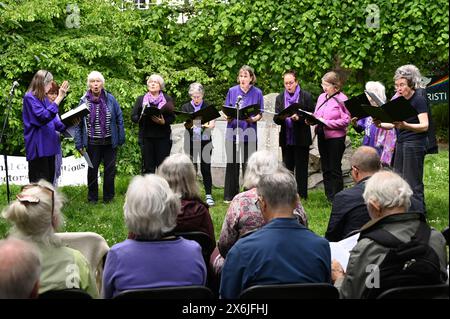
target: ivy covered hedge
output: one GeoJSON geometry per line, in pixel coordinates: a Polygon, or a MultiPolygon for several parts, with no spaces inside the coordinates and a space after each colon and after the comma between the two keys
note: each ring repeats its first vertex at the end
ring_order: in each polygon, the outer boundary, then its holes
{"type": "MultiPolygon", "coordinates": [[[[183,6],[153,5],[147,10],[134,10],[131,4],[123,5],[122,1],[58,0],[0,0],[0,97],[2,111],[6,108],[6,100],[12,81],[19,80],[20,85],[16,92],[9,119],[6,153],[17,155],[24,155],[21,114],[21,99],[34,73],[39,69],[50,69],[58,83],[65,79],[70,81],[71,91],[64,108],[74,107],[86,89],[86,77],[91,70],[98,70],[105,75],[107,89],[115,95],[123,109],[128,141],[120,151],[118,167],[120,172],[133,174],[138,172],[139,158],[136,127],[130,122],[130,114],[135,98],[145,92],[145,78],[152,73],[161,73],[166,81],[166,91],[175,98],[177,106],[188,100],[187,89],[190,82],[199,81],[206,86],[207,99],[220,106],[223,102],[227,88],[235,83],[237,71],[242,64],[254,66],[258,79],[257,85],[266,93],[282,90],[281,74],[288,69],[296,69],[299,73],[301,85],[317,96],[320,92],[320,77],[331,68],[341,69],[348,77],[344,91],[349,95],[359,92],[367,80],[381,80],[392,94],[392,75],[398,65],[414,62],[426,75],[439,73],[448,69],[448,1],[440,0],[426,3],[418,0],[377,1],[378,11],[369,10],[373,1],[347,0],[338,4],[331,0],[280,1],[264,0],[231,0],[227,1],[207,0],[194,0],[183,6]],[[185,24],[176,23],[181,11],[188,18],[185,24]],[[378,18],[379,26],[369,27],[378,18]]],[[[69,155],[74,151],[73,142],[63,141],[64,154],[69,155]]],[[[0,113],[2,123],[5,112],[0,113]]]]}

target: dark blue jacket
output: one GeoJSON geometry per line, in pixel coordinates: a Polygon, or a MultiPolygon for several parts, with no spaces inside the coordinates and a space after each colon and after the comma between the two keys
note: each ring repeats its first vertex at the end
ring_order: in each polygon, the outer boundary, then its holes
{"type": "MultiPolygon", "coordinates": [[[[111,132],[112,148],[116,148],[116,147],[124,144],[125,140],[125,132],[123,122],[123,118],[121,109],[117,101],[112,94],[106,91],[107,99],[107,106],[111,114],[111,132]]],[[[86,125],[87,116],[84,116],[77,127],[74,139],[75,139],[76,148],[79,150],[87,147],[88,143],[88,137],[86,125]]],[[[85,94],[81,99],[79,105],[87,102],[87,98],[85,94]]]]}
{"type": "Polygon", "coordinates": [[[221,276],[220,297],[226,299],[236,299],[244,289],[250,286],[261,284],[302,283],[331,283],[331,255],[328,241],[309,230],[302,225],[294,218],[275,218],[257,231],[239,240],[227,254],[221,276]]]}

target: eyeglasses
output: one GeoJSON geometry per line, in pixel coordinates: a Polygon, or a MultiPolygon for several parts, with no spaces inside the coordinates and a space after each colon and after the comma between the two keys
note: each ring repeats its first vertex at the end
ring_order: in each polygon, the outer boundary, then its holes
{"type": "Polygon", "coordinates": [[[405,83],[398,83],[400,84],[396,84],[394,85],[395,89],[406,87],[408,85],[405,83]]]}
{"type": "Polygon", "coordinates": [[[255,205],[258,209],[259,210],[261,211],[261,208],[262,196],[258,196],[255,202],[255,205]]]}
{"type": "Polygon", "coordinates": [[[354,169],[355,172],[359,171],[359,168],[356,166],[351,166],[352,172],[354,169]]]}
{"type": "Polygon", "coordinates": [[[41,185],[37,183],[31,183],[21,187],[21,192],[15,197],[22,203],[36,204],[40,202],[40,198],[34,195],[22,194],[23,192],[24,191],[33,187],[39,187],[50,192],[52,200],[52,205],[51,214],[52,218],[54,214],[54,206],[55,202],[54,195],[54,190],[50,188],[43,185],[41,185]]]}
{"type": "Polygon", "coordinates": [[[296,81],[291,81],[289,82],[284,82],[284,85],[289,86],[293,85],[295,82],[296,81]]]}

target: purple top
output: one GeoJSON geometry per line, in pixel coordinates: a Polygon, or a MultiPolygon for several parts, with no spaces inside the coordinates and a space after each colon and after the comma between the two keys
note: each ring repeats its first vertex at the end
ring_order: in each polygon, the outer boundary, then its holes
{"type": "Polygon", "coordinates": [[[364,135],[362,144],[368,146],[374,147],[377,151],[380,157],[381,163],[391,166],[393,156],[397,139],[395,129],[385,130],[386,129],[377,128],[373,122],[372,117],[367,117],[359,120],[358,119],[357,126],[364,130],[364,135]]]}
{"type": "MultiPolygon", "coordinates": [[[[300,85],[297,85],[296,89],[294,93],[295,94],[291,94],[286,90],[285,89],[284,96],[284,107],[286,108],[295,103],[298,103],[298,101],[300,94],[300,85]]],[[[286,132],[286,145],[295,145],[293,122],[291,118],[286,118],[285,120],[286,132]]]]}
{"type": "Polygon", "coordinates": [[[24,129],[24,136],[26,157],[27,161],[33,160],[41,157],[52,156],[58,153],[60,149],[60,141],[58,132],[63,132],[66,128],[57,116],[58,110],[58,105],[55,103],[51,103],[46,97],[43,102],[36,97],[30,92],[27,92],[23,99],[23,111],[22,113],[24,129]]]}
{"type": "MultiPolygon", "coordinates": [[[[251,86],[248,92],[244,93],[238,84],[229,89],[226,97],[225,106],[236,107],[236,102],[239,95],[242,96],[241,108],[251,105],[255,104],[259,104],[261,112],[264,112],[264,100],[262,92],[260,89],[254,86],[251,86]]],[[[237,121],[239,126],[242,130],[242,132],[239,132],[239,140],[247,142],[248,141],[257,141],[257,123],[249,123],[243,120],[238,121],[234,119],[227,124],[226,135],[226,139],[236,141],[236,133],[237,121]]]]}
{"type": "Polygon", "coordinates": [[[154,241],[139,241],[128,239],[115,245],[109,250],[104,268],[103,279],[103,298],[111,298],[124,290],[174,286],[205,285],[206,281],[206,267],[199,244],[195,241],[187,240],[183,238],[178,238],[174,240],[154,241]]]}

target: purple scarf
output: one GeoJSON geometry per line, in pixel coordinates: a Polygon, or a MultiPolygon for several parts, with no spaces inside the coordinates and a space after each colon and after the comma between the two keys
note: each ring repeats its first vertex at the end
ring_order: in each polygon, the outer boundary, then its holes
{"type": "Polygon", "coordinates": [[[195,112],[199,111],[202,107],[203,103],[203,101],[198,105],[194,105],[196,104],[192,101],[190,102],[194,109],[194,113],[195,112]]]}
{"type": "Polygon", "coordinates": [[[167,102],[161,90],[159,94],[157,97],[155,97],[150,93],[146,93],[143,99],[143,105],[151,105],[149,104],[156,105],[160,110],[167,102]]]}
{"type": "MultiPolygon", "coordinates": [[[[293,95],[289,95],[291,94],[286,90],[285,89],[284,96],[284,102],[285,108],[286,108],[293,104],[298,102],[300,91],[300,85],[297,85],[296,89],[293,95]]],[[[286,144],[289,145],[295,145],[293,127],[293,122],[290,118],[286,118],[285,120],[286,130],[286,144]]]]}
{"type": "Polygon", "coordinates": [[[96,111],[97,107],[100,110],[98,114],[102,137],[105,137],[106,133],[106,115],[107,111],[106,96],[106,92],[102,89],[99,97],[96,101],[90,89],[86,95],[90,108],[90,124],[91,136],[94,136],[95,126],[96,115],[97,115],[96,111]]]}

